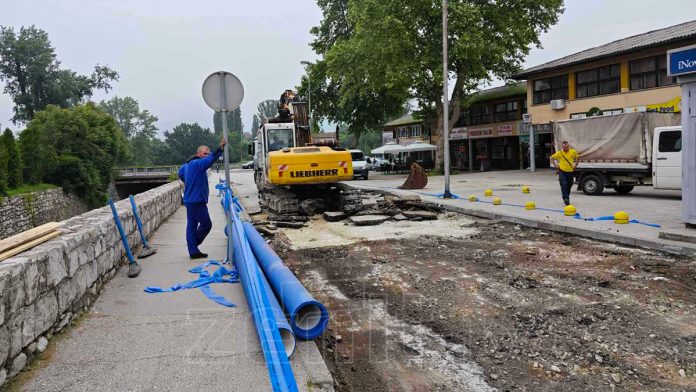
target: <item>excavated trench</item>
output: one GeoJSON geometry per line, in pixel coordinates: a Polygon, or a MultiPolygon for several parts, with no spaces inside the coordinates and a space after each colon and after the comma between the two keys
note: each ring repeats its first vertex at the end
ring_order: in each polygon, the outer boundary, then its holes
{"type": "Polygon", "coordinates": [[[331,315],[329,329],[317,342],[332,373],[337,391],[608,391],[695,391],[696,383],[696,263],[690,259],[541,231],[499,222],[478,220],[455,214],[440,214],[438,220],[389,220],[377,226],[357,226],[346,221],[332,222],[312,218],[299,229],[272,229],[272,246],[315,296],[327,306],[331,315]]]}

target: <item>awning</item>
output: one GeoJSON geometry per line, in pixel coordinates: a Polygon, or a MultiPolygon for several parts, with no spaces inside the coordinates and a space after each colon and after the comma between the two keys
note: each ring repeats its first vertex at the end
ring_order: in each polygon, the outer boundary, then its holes
{"type": "Polygon", "coordinates": [[[405,146],[400,145],[395,142],[389,142],[382,146],[375,149],[371,150],[371,154],[393,154],[402,152],[407,151],[405,146]]]}
{"type": "Polygon", "coordinates": [[[437,146],[424,142],[420,141],[416,141],[406,146],[405,147],[404,152],[412,152],[429,151],[433,151],[437,150],[437,146]]]}

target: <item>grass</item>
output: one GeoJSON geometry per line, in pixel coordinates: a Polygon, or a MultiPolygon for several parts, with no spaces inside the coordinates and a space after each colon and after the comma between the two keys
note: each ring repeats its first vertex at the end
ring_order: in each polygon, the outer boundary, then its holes
{"type": "Polygon", "coordinates": [[[49,184],[42,183],[40,184],[26,184],[21,186],[17,188],[9,189],[7,191],[8,196],[15,196],[34,192],[47,190],[50,189],[57,188],[57,185],[49,184]]]}

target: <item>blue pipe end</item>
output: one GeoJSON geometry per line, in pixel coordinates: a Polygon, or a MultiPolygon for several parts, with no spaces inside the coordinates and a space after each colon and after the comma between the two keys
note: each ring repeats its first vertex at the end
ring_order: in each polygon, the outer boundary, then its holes
{"type": "Polygon", "coordinates": [[[311,300],[301,304],[290,317],[290,323],[296,336],[305,340],[310,340],[320,336],[327,327],[329,318],[328,312],[323,304],[315,300],[311,300]]]}

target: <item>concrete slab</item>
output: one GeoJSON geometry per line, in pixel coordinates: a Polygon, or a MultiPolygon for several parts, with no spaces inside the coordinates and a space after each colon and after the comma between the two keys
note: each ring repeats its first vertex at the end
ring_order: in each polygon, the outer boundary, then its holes
{"type": "MultiPolygon", "coordinates": [[[[197,276],[187,271],[206,260],[189,261],[185,243],[186,211],[181,208],[159,228],[149,242],[158,251],[155,255],[140,261],[143,271],[137,279],[126,278],[127,268],[122,268],[114,279],[108,283],[91,311],[58,342],[54,342],[53,354],[42,366],[38,366],[22,386],[23,390],[119,391],[132,390],[271,391],[266,366],[241,284],[213,284],[214,291],[235,303],[237,307],[229,308],[213,303],[197,289],[168,293],[148,294],[142,290],[147,286],[169,287],[176,283],[194,280],[197,276]]],[[[333,391],[333,381],[314,342],[299,342],[291,363],[300,391],[333,391]]],[[[209,206],[213,229],[200,248],[212,259],[223,260],[226,253],[225,218],[214,186],[220,178],[212,174],[209,178],[211,192],[209,206]]]]}

